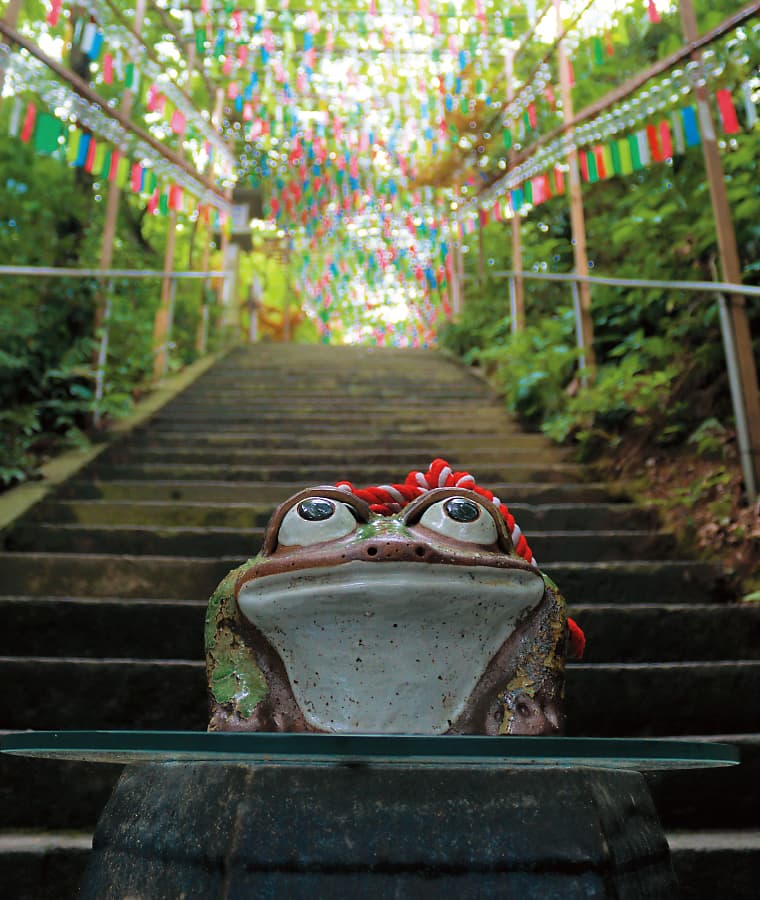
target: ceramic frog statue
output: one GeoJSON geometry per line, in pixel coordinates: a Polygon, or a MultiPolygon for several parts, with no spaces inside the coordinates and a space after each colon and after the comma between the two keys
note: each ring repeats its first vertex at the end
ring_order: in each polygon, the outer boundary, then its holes
{"type": "Polygon", "coordinates": [[[557,734],[563,727],[564,658],[569,632],[564,599],[550,579],[538,571],[526,542],[505,507],[467,473],[456,473],[442,460],[435,460],[427,473],[411,473],[404,484],[357,490],[348,482],[305,490],[282,504],[271,517],[260,554],[229,574],[211,597],[206,620],[206,651],[210,706],[210,730],[352,733],[495,734],[557,734]]]}

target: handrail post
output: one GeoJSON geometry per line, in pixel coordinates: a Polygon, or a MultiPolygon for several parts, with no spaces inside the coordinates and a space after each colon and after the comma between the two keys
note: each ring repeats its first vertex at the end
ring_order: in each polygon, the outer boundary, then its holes
{"type": "Polygon", "coordinates": [[[754,462],[749,430],[742,395],[742,384],[737,352],[736,340],[730,308],[734,297],[727,297],[720,292],[717,296],[719,307],[721,331],[724,347],[731,399],[736,423],[737,442],[740,460],[748,501],[753,504],[758,496],[754,462]]]}
{"type": "MultiPolygon", "coordinates": [[[[585,218],[581,188],[577,149],[572,143],[567,152],[567,162],[569,169],[567,176],[567,191],[569,202],[575,266],[576,274],[584,277],[589,275],[587,252],[585,218]]],[[[587,370],[592,376],[595,368],[595,358],[593,346],[593,321],[591,313],[591,305],[590,290],[587,282],[582,282],[579,291],[580,297],[581,323],[583,328],[587,370]]],[[[559,79],[563,108],[563,117],[566,124],[573,121],[573,110],[572,93],[569,78],[566,42],[563,38],[558,41],[557,52],[557,63],[559,71],[559,79]]],[[[554,0],[558,34],[563,34],[563,27],[560,0],[554,0]]],[[[574,133],[572,129],[566,133],[572,140],[574,133]]]]}
{"type": "Polygon", "coordinates": [[[580,373],[580,380],[581,384],[585,389],[588,385],[588,377],[586,371],[586,350],[584,338],[583,317],[579,287],[577,281],[571,280],[570,282],[575,320],[576,338],[576,344],[578,351],[578,365],[580,373]]]}
{"type": "Polygon", "coordinates": [[[517,291],[516,286],[516,280],[514,275],[510,274],[508,279],[509,287],[510,310],[511,324],[511,333],[514,335],[518,333],[520,329],[518,325],[517,291]]]}
{"type": "MultiPolygon", "coordinates": [[[[518,275],[514,283],[510,284],[510,298],[512,313],[512,330],[514,334],[521,332],[525,326],[524,280],[518,275]]],[[[518,210],[513,209],[510,222],[512,257],[512,270],[517,273],[522,272],[523,264],[521,238],[521,218],[518,210]]],[[[507,50],[505,57],[506,97],[508,106],[514,99],[514,54],[512,50],[507,50]]],[[[509,150],[508,156],[509,166],[514,165],[517,153],[513,145],[509,150]]]]}
{"type": "Polygon", "coordinates": [[[159,305],[154,318],[153,341],[154,364],[153,375],[154,380],[158,381],[163,377],[168,368],[167,352],[168,348],[168,336],[171,325],[174,280],[171,274],[173,270],[177,217],[177,209],[171,209],[169,216],[163,275],[161,285],[161,293],[159,305]]]}
{"type": "Polygon", "coordinates": [[[102,298],[101,318],[99,327],[100,331],[96,364],[93,418],[93,425],[98,428],[101,422],[101,406],[104,395],[109,339],[109,333],[113,287],[113,281],[109,279],[100,289],[102,298]]]}
{"type": "MultiPolygon", "coordinates": [[[[731,301],[726,307],[726,314],[730,319],[730,330],[723,335],[730,334],[731,354],[735,366],[737,403],[742,407],[736,418],[738,434],[740,418],[744,423],[748,445],[745,458],[752,471],[751,480],[744,479],[748,495],[753,494],[760,479],[760,391],[745,298],[739,292],[731,294],[731,301]]],[[[710,193],[723,281],[741,285],[742,271],[721,158],[706,89],[703,83],[697,83],[694,89],[700,121],[701,142],[707,181],[710,193]]],[[[695,42],[700,38],[693,0],[678,0],[684,35],[689,44],[695,42]]],[[[701,53],[696,51],[691,55],[701,71],[701,53]]]]}

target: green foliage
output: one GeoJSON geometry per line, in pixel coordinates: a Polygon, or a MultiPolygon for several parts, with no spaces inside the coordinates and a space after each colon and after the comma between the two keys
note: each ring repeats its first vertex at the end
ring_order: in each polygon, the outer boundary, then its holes
{"type": "Polygon", "coordinates": [[[479,358],[488,368],[493,367],[494,378],[503,391],[509,409],[531,425],[540,424],[543,418],[559,413],[562,408],[565,388],[572,379],[577,355],[572,346],[573,315],[566,313],[558,317],[545,319],[540,325],[529,326],[519,334],[511,336],[500,345],[494,345],[481,352],[479,358]]]}
{"type": "MultiPolygon", "coordinates": [[[[468,276],[464,313],[442,333],[442,344],[468,361],[487,367],[501,384],[508,407],[532,425],[541,426],[555,441],[575,441],[584,457],[616,445],[623,433],[639,435],[642,441],[667,446],[690,440],[699,455],[722,458],[733,425],[718,311],[714,295],[663,290],[592,286],[592,312],[598,368],[596,380],[584,389],[578,370],[569,287],[541,281],[525,281],[527,329],[515,338],[510,333],[506,279],[488,278],[482,290],[477,287],[477,236],[473,236],[465,257],[468,276]]],[[[718,246],[699,147],[665,165],[654,166],[626,178],[617,177],[583,188],[590,263],[594,272],[637,279],[709,281],[717,276],[718,246]]],[[[757,282],[760,271],[760,186],[753,171],[760,146],[759,129],[739,136],[724,149],[726,180],[746,283],[757,282]]],[[[566,198],[560,196],[539,207],[521,219],[524,271],[563,273],[574,267],[566,198]]],[[[509,225],[493,223],[483,231],[484,254],[489,270],[511,269],[509,225]]],[[[748,299],[751,332],[760,335],[760,302],[748,299]]]]}

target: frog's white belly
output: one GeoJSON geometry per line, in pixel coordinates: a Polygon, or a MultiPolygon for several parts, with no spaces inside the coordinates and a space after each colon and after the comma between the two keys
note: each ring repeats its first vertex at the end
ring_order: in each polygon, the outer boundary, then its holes
{"type": "Polygon", "coordinates": [[[545,587],[538,573],[518,569],[414,563],[353,563],[268,576],[250,581],[241,588],[238,599],[243,614],[261,631],[282,657],[295,697],[308,721],[320,730],[341,733],[444,733],[458,717],[487,666],[525,612],[540,603],[545,587]]]}

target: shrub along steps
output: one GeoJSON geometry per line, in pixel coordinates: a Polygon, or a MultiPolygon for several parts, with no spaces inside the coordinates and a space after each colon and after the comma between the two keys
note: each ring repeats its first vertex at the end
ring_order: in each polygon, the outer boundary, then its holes
{"type": "MultiPolygon", "coordinates": [[[[344,478],[360,485],[397,481],[441,454],[472,473],[510,506],[545,569],[560,585],[589,639],[587,658],[568,667],[568,726],[570,734],[733,736],[746,762],[740,769],[665,773],[650,778],[665,827],[691,833],[674,841],[676,866],[686,877],[687,896],[717,896],[700,890],[712,858],[728,864],[735,858],[741,879],[758,878],[757,857],[745,850],[760,821],[751,788],[760,776],[760,650],[760,612],[731,603],[718,567],[678,559],[673,539],[660,531],[653,512],[624,502],[537,435],[523,434],[482,382],[435,353],[351,348],[261,346],[233,352],[131,435],[111,447],[8,531],[0,561],[0,676],[11,688],[0,697],[0,728],[204,728],[206,719],[202,633],[205,602],[222,575],[255,551],[272,507],[303,487],[344,478]],[[737,839],[716,857],[715,828],[727,829],[737,839]]],[[[84,854],[76,840],[69,846],[62,834],[91,830],[118,773],[118,767],[5,758],[0,761],[0,808],[7,840],[0,840],[0,882],[13,897],[71,897],[84,854]],[[13,866],[36,864],[37,883],[20,882],[13,866]],[[22,830],[40,839],[19,839],[22,830]]]]}

